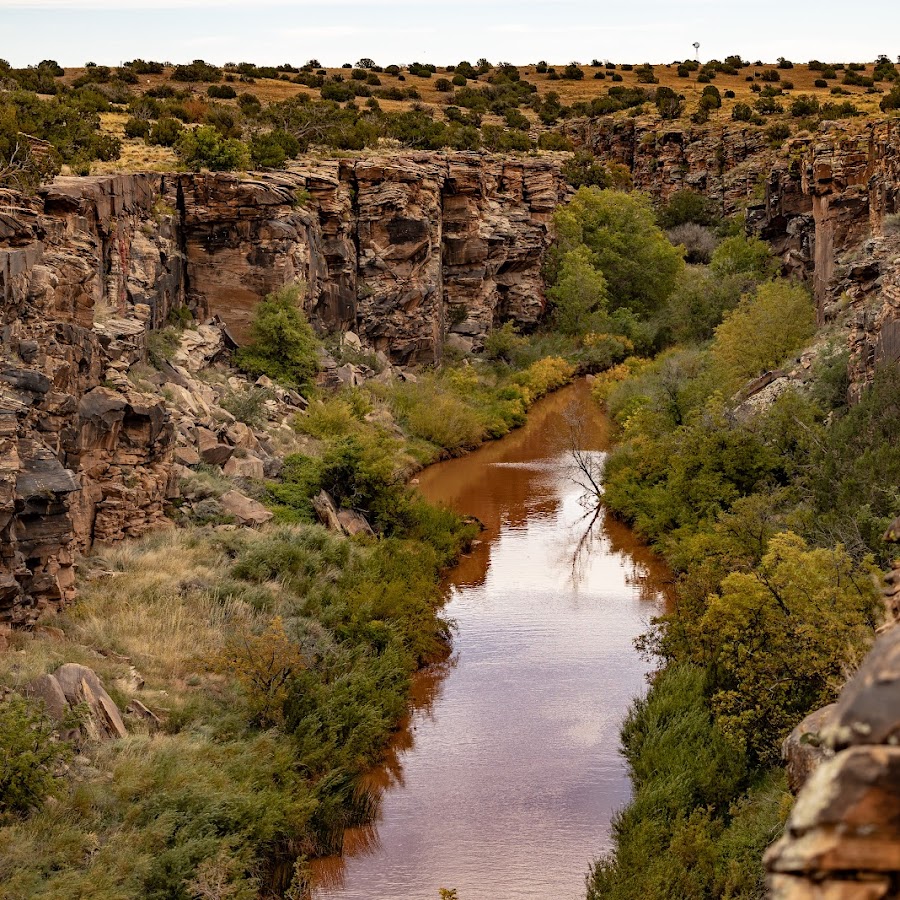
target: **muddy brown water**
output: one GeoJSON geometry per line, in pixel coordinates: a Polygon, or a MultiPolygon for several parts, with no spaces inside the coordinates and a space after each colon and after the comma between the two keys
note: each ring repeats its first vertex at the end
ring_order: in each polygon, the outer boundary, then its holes
{"type": "Polygon", "coordinates": [[[429,499],[477,517],[487,526],[480,543],[448,576],[446,614],[456,622],[453,658],[417,678],[409,720],[370,783],[384,794],[376,823],[346,834],[343,857],[321,861],[315,865],[315,900],[438,900],[440,888],[457,889],[459,900],[575,900],[584,895],[584,877],[590,862],[610,846],[610,818],[630,797],[630,784],[618,747],[618,731],[632,699],[646,689],[647,662],[634,650],[633,641],[662,608],[667,572],[624,526],[595,511],[574,479],[570,449],[574,419],[581,449],[598,456],[608,447],[608,425],[590,399],[588,385],[583,380],[535,404],[525,427],[465,457],[434,465],[421,474],[418,487],[429,499]]]}

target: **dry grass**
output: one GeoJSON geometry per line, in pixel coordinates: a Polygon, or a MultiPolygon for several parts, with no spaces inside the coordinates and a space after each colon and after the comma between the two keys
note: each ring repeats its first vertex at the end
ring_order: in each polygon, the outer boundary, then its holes
{"type": "Polygon", "coordinates": [[[224,556],[190,531],[171,529],[141,543],[127,543],[102,553],[93,561],[101,573],[85,586],[80,600],[74,608],[67,634],[84,645],[109,649],[130,658],[145,676],[167,681],[191,674],[221,648],[223,632],[234,627],[253,630],[259,615],[223,583],[222,574],[225,564],[224,556]]]}
{"type": "MultiPolygon", "coordinates": [[[[140,697],[155,707],[173,708],[187,702],[197,686],[220,680],[210,672],[210,662],[220,650],[229,631],[254,631],[271,617],[251,606],[240,586],[223,577],[229,562],[202,533],[188,529],[170,529],[139,542],[128,542],[98,553],[86,563],[78,600],[57,623],[63,629],[13,635],[14,652],[0,655],[0,685],[20,686],[40,674],[52,671],[64,662],[79,662],[96,670],[117,701],[128,698],[132,693],[121,682],[132,664],[148,682],[140,697]]],[[[244,541],[257,539],[256,533],[241,534],[244,541]]]]}

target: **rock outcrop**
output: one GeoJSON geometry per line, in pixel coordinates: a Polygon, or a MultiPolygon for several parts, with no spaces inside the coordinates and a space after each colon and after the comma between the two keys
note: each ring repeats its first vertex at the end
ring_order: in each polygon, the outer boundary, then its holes
{"type": "Polygon", "coordinates": [[[552,211],[569,193],[554,157],[514,159],[464,153],[403,153],[386,157],[301,164],[286,172],[263,174],[250,179],[224,174],[180,176],[179,189],[189,286],[188,299],[194,307],[221,317],[238,340],[245,338],[255,305],[263,295],[299,278],[307,282],[310,318],[324,330],[355,330],[367,345],[403,365],[438,362],[447,333],[480,339],[498,320],[511,319],[525,326],[534,326],[546,305],[540,265],[549,242],[552,211]]]}
{"type": "Polygon", "coordinates": [[[0,192],[0,315],[2,319],[2,357],[0,361],[0,623],[24,624],[73,596],[75,554],[97,540],[110,541],[137,535],[163,522],[163,504],[170,487],[172,431],[163,399],[129,390],[110,390],[105,384],[146,356],[148,328],[164,323],[172,305],[183,301],[183,264],[177,241],[178,223],[162,201],[159,177],[118,176],[101,179],[61,179],[34,197],[0,192]]]}
{"type": "Polygon", "coordinates": [[[42,702],[47,716],[65,727],[68,719],[77,720],[77,725],[73,720],[64,731],[64,739],[98,741],[125,737],[127,733],[120,711],[105,689],[101,680],[92,669],[75,663],[66,663],[58,668],[55,673],[41,675],[24,687],[25,695],[42,702]]]}

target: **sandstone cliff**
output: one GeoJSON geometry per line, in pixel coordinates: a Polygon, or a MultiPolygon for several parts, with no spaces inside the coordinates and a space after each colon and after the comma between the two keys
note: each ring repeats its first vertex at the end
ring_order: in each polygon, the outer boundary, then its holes
{"type": "Polygon", "coordinates": [[[310,163],[290,172],[243,177],[231,175],[131,175],[59,179],[32,198],[9,192],[0,193],[0,290],[3,336],[0,364],[0,624],[24,624],[73,595],[75,554],[92,545],[141,534],[164,523],[164,502],[173,492],[175,429],[167,405],[158,394],[136,392],[123,375],[147,356],[149,333],[164,324],[172,310],[185,304],[201,319],[217,313],[240,339],[261,296],[299,278],[308,282],[308,314],[324,330],[357,329],[367,345],[402,363],[437,363],[446,334],[454,332],[471,345],[503,317],[533,326],[545,307],[540,265],[550,239],[550,214],[567,192],[554,159],[517,160],[464,154],[426,154],[310,163]]]}

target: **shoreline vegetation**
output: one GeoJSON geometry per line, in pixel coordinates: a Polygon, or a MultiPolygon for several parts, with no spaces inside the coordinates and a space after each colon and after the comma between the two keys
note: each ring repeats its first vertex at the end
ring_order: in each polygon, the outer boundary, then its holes
{"type": "MultiPolygon", "coordinates": [[[[593,391],[621,433],[603,474],[603,502],[666,558],[678,576],[677,611],[655,623],[639,649],[658,655],[662,668],[623,726],[623,747],[635,783],[635,800],[614,821],[616,849],[590,870],[588,898],[761,897],[761,853],[777,835],[791,802],[776,762],[779,740],[805,713],[830,699],[864,652],[877,622],[872,570],[884,557],[877,539],[898,503],[878,485],[899,479],[897,376],[884,373],[856,407],[846,406],[846,360],[832,332],[817,334],[807,288],[783,278],[767,244],[746,235],[740,220],[722,221],[707,199],[684,190],[658,210],[641,194],[596,186],[616,183],[615,174],[596,163],[594,186],[584,186],[554,215],[558,241],[546,258],[549,307],[545,324],[528,336],[506,323],[488,335],[482,353],[447,357],[442,369],[317,395],[313,384],[320,346],[300,310],[300,287],[287,287],[258,305],[251,344],[233,362],[252,377],[265,376],[310,397],[279,477],[253,486],[276,520],[256,532],[223,521],[195,522],[94,554],[82,565],[79,600],[52,626],[14,635],[10,652],[0,655],[0,740],[7,741],[0,798],[0,898],[239,898],[308,896],[308,860],[339,850],[344,827],[370,820],[375,800],[358,788],[405,712],[410,676],[447,650],[450,626],[441,618],[439,578],[476,535],[478,526],[424,502],[406,484],[411,472],[443,456],[463,453],[522,424],[533,401],[584,372],[598,373],[593,391]],[[161,722],[132,722],[127,737],[42,758],[28,744],[46,725],[39,708],[16,699],[22,686],[66,661],[94,668],[122,709],[139,695],[161,722]],[[812,347],[809,372],[766,406],[748,407],[734,400],[743,384],[812,347]],[[373,534],[340,537],[316,523],[313,501],[324,490],[337,507],[363,517],[373,534]]],[[[365,352],[331,342],[333,353],[344,363],[365,352]]],[[[190,478],[215,484],[222,476],[198,466],[190,478]]],[[[240,414],[249,419],[260,396],[247,395],[240,414]]]]}

